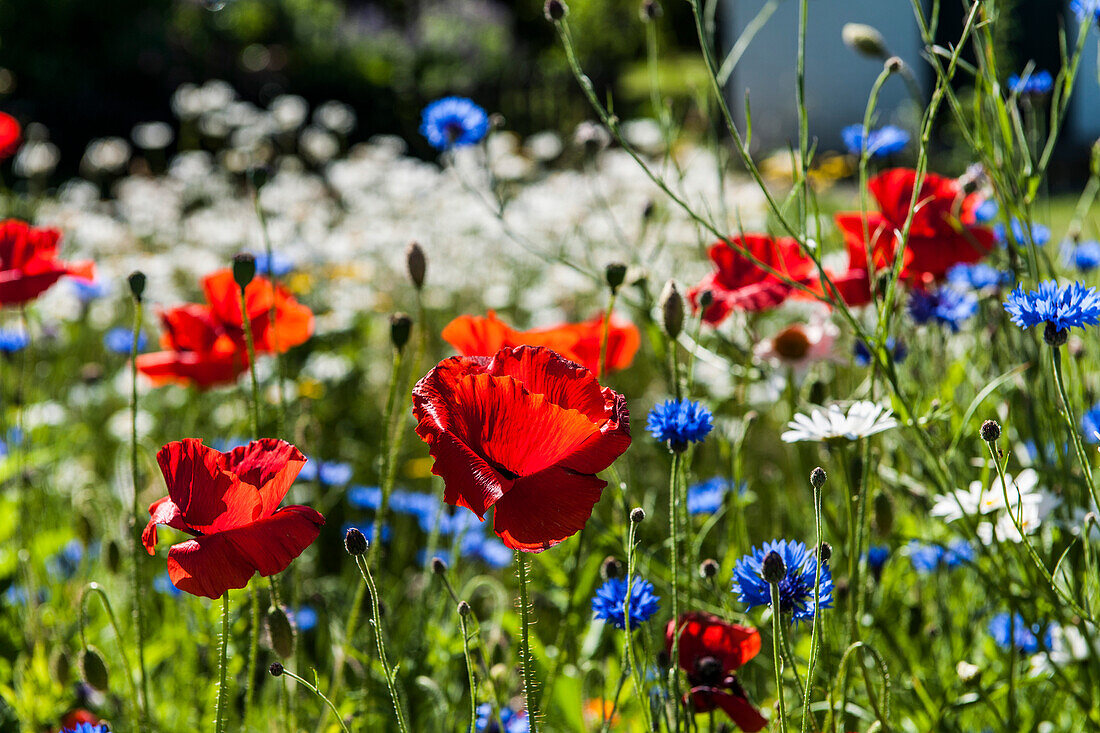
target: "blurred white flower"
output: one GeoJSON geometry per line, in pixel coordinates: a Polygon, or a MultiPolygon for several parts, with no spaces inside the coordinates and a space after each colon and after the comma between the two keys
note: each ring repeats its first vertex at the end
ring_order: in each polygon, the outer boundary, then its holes
{"type": "Polygon", "coordinates": [[[136,146],[144,150],[160,150],[169,146],[174,138],[174,132],[168,123],[158,121],[140,123],[135,125],[131,132],[131,138],[136,146]]]}
{"type": "Polygon", "coordinates": [[[1012,474],[1005,472],[1005,491],[998,476],[994,476],[992,485],[987,488],[979,481],[972,481],[967,490],[957,490],[949,494],[942,494],[935,497],[930,515],[940,517],[946,522],[951,522],[971,514],[987,514],[1007,507],[1015,507],[1021,504],[1039,504],[1043,495],[1037,491],[1039,476],[1033,469],[1025,469],[1014,478],[1012,474]],[[1004,501],[1007,493],[1008,501],[1004,501]]]}
{"type": "Polygon", "coordinates": [[[309,109],[308,104],[305,99],[297,95],[288,95],[284,94],[274,98],[269,105],[269,110],[274,117],[280,129],[287,132],[296,130],[303,125],[307,117],[309,109]]]}
{"type": "Polygon", "coordinates": [[[313,118],[315,123],[341,136],[345,136],[353,131],[357,123],[356,114],[350,106],[340,101],[330,100],[319,105],[314,111],[313,118]]]}
{"type": "Polygon", "coordinates": [[[898,426],[891,409],[869,401],[859,401],[851,405],[846,413],[837,405],[832,405],[825,409],[814,408],[809,416],[798,412],[788,424],[788,430],[781,435],[782,440],[789,443],[805,441],[819,442],[839,438],[854,440],[873,435],[898,426]]]}
{"type": "Polygon", "coordinates": [[[54,171],[60,160],[60,151],[55,145],[47,141],[29,141],[20,148],[13,161],[13,169],[16,175],[25,178],[30,178],[49,175],[54,171]]]}
{"type": "Polygon", "coordinates": [[[108,174],[118,173],[123,170],[130,158],[131,151],[129,143],[120,137],[95,138],[88,144],[81,162],[81,169],[91,175],[108,174]]]}
{"type": "Polygon", "coordinates": [[[557,133],[550,131],[542,131],[531,136],[526,140],[524,148],[527,155],[540,162],[551,162],[560,156],[564,148],[561,138],[557,133]]]}
{"type": "Polygon", "coordinates": [[[829,359],[834,355],[833,348],[840,329],[826,319],[818,318],[808,323],[796,323],[784,329],[773,336],[758,343],[754,348],[755,359],[768,362],[774,366],[788,367],[798,372],[803,372],[815,362],[829,359]]]}

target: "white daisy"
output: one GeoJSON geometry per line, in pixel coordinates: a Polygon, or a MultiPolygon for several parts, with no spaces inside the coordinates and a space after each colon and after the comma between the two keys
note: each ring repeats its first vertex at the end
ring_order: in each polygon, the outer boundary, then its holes
{"type": "Polygon", "coordinates": [[[959,489],[951,493],[937,495],[934,499],[934,503],[929,513],[934,517],[940,517],[946,522],[952,522],[962,518],[967,515],[976,514],[982,504],[982,500],[985,489],[981,481],[976,480],[971,482],[968,489],[959,489]]]}
{"type": "Polygon", "coordinates": [[[881,432],[896,427],[897,423],[890,409],[869,401],[859,401],[851,405],[846,414],[839,405],[832,405],[825,409],[817,408],[813,409],[809,416],[801,413],[796,414],[788,424],[788,430],[781,435],[782,440],[789,443],[805,441],[819,442],[839,438],[854,440],[881,432]]]}

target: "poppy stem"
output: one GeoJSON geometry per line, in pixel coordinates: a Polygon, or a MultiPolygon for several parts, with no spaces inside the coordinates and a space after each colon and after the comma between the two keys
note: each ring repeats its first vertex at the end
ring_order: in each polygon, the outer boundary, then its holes
{"type": "Polygon", "coordinates": [[[277,362],[279,411],[277,415],[276,435],[281,435],[287,418],[287,410],[285,394],[286,373],[284,356],[279,344],[279,336],[277,326],[277,299],[274,295],[278,285],[274,268],[274,258],[273,247],[268,230],[266,218],[259,200],[259,192],[256,185],[250,186],[254,208],[259,222],[267,260],[267,270],[266,275],[272,286],[273,296],[269,311],[270,332],[272,336],[274,354],[277,362]]]}
{"type": "Polygon", "coordinates": [[[259,412],[259,387],[255,364],[256,358],[253,335],[251,325],[251,320],[248,316],[245,292],[245,287],[239,287],[240,303],[243,327],[249,360],[249,364],[251,388],[251,401],[250,410],[252,439],[260,439],[259,430],[260,419],[259,412]]]}
{"type": "MultiPolygon", "coordinates": [[[[679,506],[678,476],[680,461],[680,453],[673,450],[670,474],[669,494],[670,510],[670,567],[672,590],[672,616],[676,625],[673,635],[671,654],[670,674],[674,697],[678,701],[680,697],[680,666],[678,662],[679,638],[680,634],[679,623],[680,616],[679,607],[679,543],[678,532],[679,522],[678,518],[679,506]]],[[[678,703],[672,707],[677,731],[680,727],[680,707],[678,703]]],[[[678,384],[678,376],[674,376],[674,381],[678,384]]],[[[675,349],[675,343],[671,346],[675,349]]]]}
{"type": "Polygon", "coordinates": [[[318,688],[303,678],[287,669],[283,668],[280,674],[290,677],[308,689],[318,697],[325,702],[345,733],[350,733],[343,719],[340,715],[338,710],[329,698],[324,695],[318,688]]]}
{"type": "Polygon", "coordinates": [[[227,684],[227,658],[229,627],[229,590],[222,595],[222,627],[220,640],[219,663],[219,683],[216,710],[215,733],[224,733],[226,729],[225,717],[226,713],[228,693],[227,684]]]}
{"type": "Polygon", "coordinates": [[[606,371],[606,359],[610,328],[610,323],[617,296],[617,290],[612,288],[608,301],[608,303],[602,325],[599,357],[597,379],[602,379],[606,371]]]}
{"type": "Polygon", "coordinates": [[[469,639],[469,634],[467,620],[467,614],[459,611],[459,621],[463,639],[463,646],[468,678],[468,682],[470,690],[470,709],[471,719],[469,730],[473,732],[476,728],[477,714],[477,683],[474,671],[474,666],[470,652],[469,639]]]}
{"type": "Polygon", "coordinates": [[[87,600],[90,595],[98,596],[107,614],[109,623],[115,635],[126,678],[132,706],[135,718],[140,721],[142,717],[137,688],[135,684],[131,665],[125,649],[124,637],[121,632],[109,598],[98,583],[90,582],[80,595],[80,624],[79,629],[82,648],[87,651],[88,647],[85,637],[85,623],[87,600]]]}
{"type": "Polygon", "coordinates": [[[134,317],[131,354],[131,387],[130,422],[131,442],[130,459],[133,490],[130,520],[131,546],[131,575],[132,611],[137,641],[136,651],[140,678],[142,707],[138,719],[138,731],[145,731],[148,708],[148,687],[144,656],[144,619],[140,575],[140,568],[142,544],[139,518],[140,514],[139,489],[137,417],[137,407],[138,403],[136,358],[138,353],[143,311],[141,299],[134,297],[134,317]]]}
{"type": "Polygon", "coordinates": [[[771,604],[773,631],[772,645],[773,649],[773,660],[775,671],[776,691],[778,706],[779,733],[787,733],[786,711],[783,692],[781,651],[780,650],[780,642],[782,633],[781,626],[780,596],[778,583],[771,583],[771,604]]]}
{"type": "Polygon", "coordinates": [[[804,697],[802,718],[800,728],[801,733],[805,733],[811,714],[810,706],[812,698],[813,682],[820,645],[820,589],[822,569],[821,550],[822,543],[821,524],[821,487],[812,481],[816,538],[818,554],[815,571],[814,596],[814,609],[811,628],[810,653],[807,670],[806,681],[806,693],[804,697]]]}
{"type": "Polygon", "coordinates": [[[530,649],[530,634],[529,630],[531,608],[529,603],[527,583],[527,561],[521,551],[517,551],[517,575],[519,580],[521,628],[521,658],[525,699],[530,733],[538,733],[539,715],[537,694],[533,660],[530,649]]]}
{"type": "Polygon", "coordinates": [[[367,555],[368,565],[374,558],[376,549],[381,543],[382,524],[387,510],[396,472],[396,453],[400,446],[399,430],[395,429],[393,425],[402,363],[403,349],[395,348],[387,397],[383,418],[384,442],[383,454],[385,462],[382,468],[382,478],[380,503],[373,522],[371,535],[368,539],[370,543],[367,555]]]}
{"type": "Polygon", "coordinates": [[[248,657],[244,714],[246,720],[248,711],[251,706],[255,692],[255,675],[257,666],[260,628],[261,624],[261,613],[259,599],[259,590],[253,586],[250,595],[251,626],[248,657]]]}
{"type": "Polygon", "coordinates": [[[385,676],[386,682],[397,719],[399,729],[404,733],[408,733],[408,726],[406,722],[404,710],[395,683],[395,674],[388,661],[383,637],[377,588],[370,572],[368,563],[364,560],[362,555],[356,555],[355,560],[356,564],[359,569],[370,595],[372,614],[371,622],[375,629],[376,646],[385,676]]]}
{"type": "Polygon", "coordinates": [[[645,730],[649,731],[653,729],[649,708],[643,690],[641,672],[638,668],[635,651],[633,645],[633,631],[630,624],[630,612],[632,583],[635,564],[636,534],[637,522],[630,521],[626,551],[627,562],[626,587],[624,602],[624,641],[627,660],[629,665],[632,682],[635,688],[635,694],[644,701],[641,705],[645,722],[645,730]]]}

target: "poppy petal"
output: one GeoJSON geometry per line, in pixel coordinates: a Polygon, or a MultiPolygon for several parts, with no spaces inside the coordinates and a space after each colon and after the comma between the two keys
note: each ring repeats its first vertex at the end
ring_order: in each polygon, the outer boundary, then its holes
{"type": "Polygon", "coordinates": [[[284,498],[306,461],[305,456],[294,446],[280,439],[267,438],[253,441],[244,446],[236,447],[224,456],[223,465],[242,481],[258,489],[263,502],[262,517],[273,513],[284,498]]]}
{"type": "Polygon", "coordinates": [[[441,337],[463,356],[491,356],[507,345],[512,345],[513,328],[497,318],[494,311],[489,311],[486,317],[463,315],[454,319],[442,330],[441,337]]]}
{"type": "Polygon", "coordinates": [[[560,543],[580,530],[590,517],[594,506],[599,500],[606,482],[593,475],[575,473],[560,466],[553,466],[534,475],[519,479],[495,505],[494,529],[506,546],[527,552],[539,552],[560,543]]]}
{"type": "Polygon", "coordinates": [[[744,697],[735,693],[722,691],[708,694],[712,703],[720,707],[741,730],[751,733],[765,729],[767,721],[753,705],[744,697]]]}
{"type": "Polygon", "coordinates": [[[155,386],[175,383],[195,386],[201,390],[216,386],[235,383],[237,379],[247,368],[247,355],[242,352],[226,354],[210,352],[174,351],[163,351],[137,355],[136,364],[139,371],[151,380],[155,386]]]}
{"type": "Polygon", "coordinates": [[[255,487],[243,483],[230,473],[221,468],[222,453],[205,445],[198,439],[186,439],[167,444],[158,452],[157,456],[171,499],[181,512],[183,521],[188,527],[203,534],[246,525],[259,518],[263,505],[255,487]]]}
{"type": "Polygon", "coordinates": [[[499,351],[485,369],[494,376],[509,376],[522,383],[529,392],[544,395],[550,403],[568,410],[575,410],[596,421],[613,417],[613,406],[608,405],[601,388],[593,373],[547,348],[522,346],[499,351]]]}

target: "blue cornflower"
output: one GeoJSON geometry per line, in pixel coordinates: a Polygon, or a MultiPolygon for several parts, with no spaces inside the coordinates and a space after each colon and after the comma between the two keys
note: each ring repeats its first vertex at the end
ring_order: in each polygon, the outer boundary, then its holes
{"type": "Polygon", "coordinates": [[[349,503],[352,507],[360,509],[369,509],[376,510],[380,507],[381,501],[381,491],[380,487],[370,487],[358,485],[349,488],[346,495],[349,503]]]}
{"type": "MultiPolygon", "coordinates": [[[[133,344],[133,330],[123,327],[116,327],[109,330],[105,335],[103,341],[106,348],[113,353],[125,355],[130,355],[133,344]]],[[[143,331],[139,331],[138,338],[138,351],[142,351],[145,347],[147,343],[147,337],[143,331]]]]}
{"type": "Polygon", "coordinates": [[[168,573],[164,571],[153,578],[153,585],[154,591],[174,597],[182,596],[183,591],[177,588],[172,582],[168,573]]]}
{"type": "Polygon", "coordinates": [[[987,199],[973,210],[973,215],[975,222],[979,224],[991,221],[995,218],[999,211],[999,206],[995,199],[987,199]]]}
{"type": "MultiPolygon", "coordinates": [[[[1030,240],[1037,246],[1045,245],[1050,240],[1051,230],[1043,224],[1033,224],[1030,228],[1030,240]]],[[[1028,233],[1024,224],[1014,217],[1010,223],[1011,232],[1014,241],[1021,246],[1026,246],[1029,240],[1028,233]]],[[[996,240],[1003,246],[1007,245],[1007,231],[1003,223],[996,223],[993,228],[996,240]]]]}
{"type": "Polygon", "coordinates": [[[1049,94],[1053,88],[1054,80],[1050,72],[1045,70],[1034,72],[1025,78],[1014,74],[1009,77],[1008,84],[1011,91],[1022,96],[1026,95],[1037,96],[1049,94]]]}
{"type": "Polygon", "coordinates": [[[29,335],[21,329],[0,329],[0,352],[9,354],[18,352],[27,347],[30,341],[29,335]]]}
{"type": "MultiPolygon", "coordinates": [[[[892,337],[887,337],[886,344],[887,350],[891,353],[893,360],[896,364],[900,364],[904,362],[907,356],[908,352],[906,345],[902,341],[897,341],[892,337]]],[[[857,365],[866,367],[870,365],[872,360],[872,355],[866,343],[861,340],[857,340],[853,346],[853,356],[857,365]]]]}
{"type": "Polygon", "coordinates": [[[312,607],[307,605],[303,605],[294,610],[288,610],[288,615],[291,621],[298,630],[302,632],[309,632],[317,626],[319,616],[316,610],[312,607]]]}
{"type": "Polygon", "coordinates": [[[433,102],[423,109],[420,131],[431,146],[439,150],[444,150],[477,144],[485,137],[489,128],[489,119],[487,113],[470,99],[462,97],[446,97],[433,102]]]}
{"type": "MultiPolygon", "coordinates": [[[[808,551],[805,545],[799,541],[775,540],[738,559],[733,572],[733,592],[738,594],[737,600],[748,604],[750,609],[757,606],[771,605],[771,586],[762,576],[764,558],[773,551],[783,558],[787,574],[779,583],[780,611],[785,614],[790,613],[794,621],[813,618],[814,586],[817,570],[817,560],[815,554],[808,551]]],[[[828,562],[822,564],[819,593],[820,609],[830,608],[832,604],[833,583],[828,562]]]]}
{"type": "Polygon", "coordinates": [[[1028,625],[1020,614],[999,613],[989,621],[988,630],[999,648],[1006,650],[1013,646],[1028,655],[1040,650],[1040,636],[1044,648],[1050,648],[1050,626],[1044,628],[1041,624],[1028,625]]]}
{"type": "Polygon", "coordinates": [[[942,287],[934,291],[915,290],[911,293],[908,305],[908,311],[913,321],[919,325],[934,321],[954,332],[959,330],[960,323],[970,318],[976,313],[978,306],[977,298],[971,293],[963,292],[951,287],[942,287]]]}
{"type": "Polygon", "coordinates": [[[288,274],[294,269],[294,261],[289,257],[277,252],[273,252],[270,261],[266,252],[253,252],[257,274],[278,277],[288,274]]]}
{"type": "Polygon", "coordinates": [[[350,464],[337,462],[323,462],[318,467],[318,477],[322,485],[331,486],[341,486],[349,483],[353,475],[353,470],[350,464]]]}
{"type": "Polygon", "coordinates": [[[669,400],[654,407],[647,416],[647,429],[657,441],[669,443],[671,448],[676,451],[683,451],[689,442],[701,442],[713,428],[711,412],[700,402],[685,399],[681,400],[669,400]]]}
{"type": "Polygon", "coordinates": [[[1070,4],[1070,8],[1077,16],[1081,22],[1085,22],[1094,21],[1100,23],[1100,0],[1071,0],[1070,4]]]}
{"type": "Polygon", "coordinates": [[[890,549],[886,546],[874,546],[869,548],[866,554],[867,565],[872,572],[877,574],[881,572],[890,554],[890,549]]]}
{"type": "Polygon", "coordinates": [[[1100,266],[1100,242],[1093,240],[1075,244],[1069,241],[1064,242],[1061,249],[1062,259],[1067,266],[1072,267],[1083,273],[1089,272],[1100,266]]]}
{"type": "MultiPolygon", "coordinates": [[[[687,510],[690,515],[703,514],[713,514],[722,506],[725,496],[734,488],[732,482],[722,477],[714,477],[706,481],[695,484],[688,489],[687,496],[687,510]]],[[[738,488],[739,493],[743,493],[745,486],[743,482],[738,488]]]]}
{"type": "MultiPolygon", "coordinates": [[[[897,153],[904,149],[911,139],[909,133],[899,127],[888,125],[878,129],[869,131],[866,142],[867,152],[870,157],[883,157],[897,153]]],[[[854,155],[862,155],[864,142],[862,124],[853,124],[842,129],[842,137],[849,152],[854,155]]]]}
{"type": "Polygon", "coordinates": [[[974,551],[972,546],[969,541],[959,538],[949,542],[943,553],[942,560],[943,564],[948,568],[952,568],[972,562],[974,558],[974,551]]]}
{"type": "Polygon", "coordinates": [[[907,551],[914,569],[921,574],[927,574],[941,567],[952,568],[972,561],[974,557],[973,547],[965,540],[957,539],[952,541],[945,547],[941,545],[923,543],[915,540],[909,543],[907,551]]]}
{"type": "MultiPolygon", "coordinates": [[[[346,522],[340,530],[340,536],[346,535],[347,531],[352,528],[359,529],[370,542],[375,541],[373,535],[373,522],[346,522]]],[[[381,528],[381,537],[383,542],[389,542],[392,532],[389,524],[383,524],[381,528]]]]}
{"type": "Polygon", "coordinates": [[[78,539],[72,539],[64,545],[60,551],[46,561],[47,570],[51,576],[63,580],[67,580],[75,575],[84,556],[84,546],[78,539]]]}
{"type": "MultiPolygon", "coordinates": [[[[595,617],[612,623],[614,627],[622,630],[626,628],[626,622],[624,609],[627,587],[626,578],[614,577],[607,580],[596,592],[590,603],[595,617]]],[[[653,585],[648,581],[634,576],[630,585],[630,627],[633,632],[659,610],[659,597],[655,595],[653,585]]]]}
{"type": "Polygon", "coordinates": [[[405,491],[398,491],[392,493],[390,499],[390,507],[392,511],[422,518],[427,517],[432,518],[441,510],[442,506],[437,497],[431,494],[405,491]]]}
{"type": "Polygon", "coordinates": [[[500,720],[504,727],[503,732],[497,727],[493,714],[493,706],[489,703],[480,703],[476,710],[478,718],[475,722],[475,733],[529,733],[530,728],[526,712],[516,712],[506,706],[500,710],[500,720]]]}
{"type": "Polygon", "coordinates": [[[71,728],[65,728],[60,731],[60,733],[109,733],[108,727],[104,724],[94,724],[86,722],[82,722],[71,728]]]}
{"type": "Polygon", "coordinates": [[[1087,287],[1078,281],[1059,288],[1055,280],[1041,282],[1037,290],[1025,292],[1020,284],[1008,295],[1004,307],[1015,324],[1025,329],[1043,323],[1047,324],[1044,338],[1053,345],[1057,335],[1076,327],[1082,328],[1100,323],[1100,297],[1094,288],[1087,287]]]}
{"type": "Polygon", "coordinates": [[[1092,443],[1100,442],[1100,438],[1097,438],[1095,434],[1100,430],[1100,402],[1098,402],[1081,416],[1081,427],[1086,441],[1092,443]]]}
{"type": "Polygon", "coordinates": [[[104,283],[100,281],[87,280],[80,278],[71,278],[69,281],[78,299],[82,305],[86,306],[95,300],[106,295],[109,291],[109,287],[104,283]]]}
{"type": "Polygon", "coordinates": [[[1009,282],[1011,278],[1010,273],[999,270],[985,263],[966,264],[961,263],[951,267],[946,273],[947,281],[956,288],[963,289],[981,290],[998,287],[1009,282]]]}

